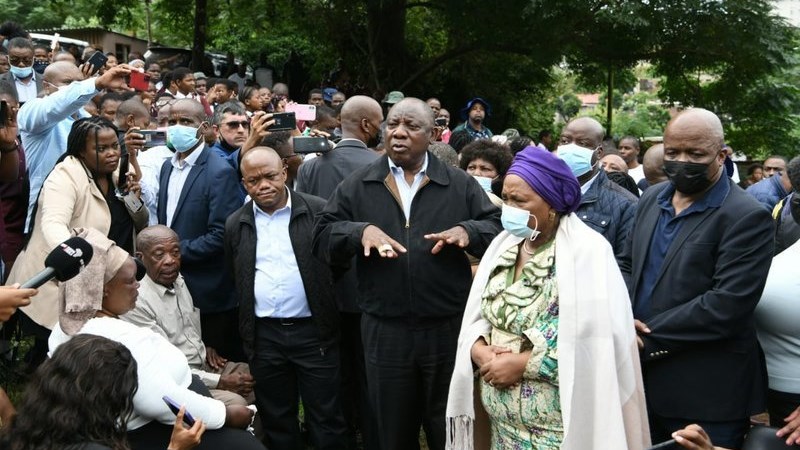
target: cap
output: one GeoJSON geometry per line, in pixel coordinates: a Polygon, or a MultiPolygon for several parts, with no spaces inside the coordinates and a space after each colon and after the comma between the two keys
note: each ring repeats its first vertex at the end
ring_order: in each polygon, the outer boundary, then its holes
{"type": "Polygon", "coordinates": [[[387,94],[386,95],[382,101],[382,103],[389,104],[393,105],[404,99],[405,97],[403,93],[399,91],[392,91],[387,94]]]}
{"type": "Polygon", "coordinates": [[[323,89],[323,100],[327,102],[331,102],[332,100],[332,96],[339,91],[335,88],[329,87],[323,89]]]}

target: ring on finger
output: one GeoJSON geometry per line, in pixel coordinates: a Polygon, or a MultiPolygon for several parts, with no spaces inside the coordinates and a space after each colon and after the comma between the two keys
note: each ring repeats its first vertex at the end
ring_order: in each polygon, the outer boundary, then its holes
{"type": "Polygon", "coordinates": [[[385,243],[378,247],[379,252],[384,253],[389,252],[393,250],[391,245],[387,243],[385,243]]]}

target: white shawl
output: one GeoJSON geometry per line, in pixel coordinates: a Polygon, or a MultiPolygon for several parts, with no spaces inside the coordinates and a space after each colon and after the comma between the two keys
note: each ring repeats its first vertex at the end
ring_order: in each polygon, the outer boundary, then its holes
{"type": "MultiPolygon", "coordinates": [[[[563,450],[622,449],[640,450],[650,445],[649,432],[639,357],[628,293],[610,246],[602,236],[589,228],[574,214],[562,217],[555,239],[556,280],[559,294],[558,364],[561,411],[564,430],[563,450]]],[[[472,450],[486,444],[474,431],[485,425],[475,421],[474,392],[474,379],[470,348],[482,334],[487,334],[492,327],[481,315],[481,298],[495,259],[522,240],[504,231],[493,240],[483,257],[471,289],[460,332],[455,367],[450,386],[447,409],[447,450],[472,450]]]]}

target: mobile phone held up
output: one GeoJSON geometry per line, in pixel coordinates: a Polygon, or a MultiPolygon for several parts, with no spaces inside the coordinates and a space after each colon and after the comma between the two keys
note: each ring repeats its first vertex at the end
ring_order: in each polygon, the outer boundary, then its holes
{"type": "Polygon", "coordinates": [[[435,119],[435,126],[442,127],[446,126],[447,124],[447,119],[444,117],[440,117],[435,119]]]}
{"type": "Polygon", "coordinates": [[[312,121],[316,120],[316,106],[307,104],[288,104],[285,109],[286,112],[294,112],[296,116],[296,120],[308,121],[312,121]]]}
{"type": "Polygon", "coordinates": [[[282,113],[274,113],[272,119],[276,122],[267,129],[270,131],[288,131],[293,130],[297,127],[296,122],[296,117],[294,112],[286,112],[282,113]]]}
{"type": "Polygon", "coordinates": [[[130,74],[129,82],[129,86],[137,91],[147,91],[149,87],[150,75],[140,72],[136,70],[132,70],[130,74]]]}
{"type": "Polygon", "coordinates": [[[91,56],[86,62],[86,64],[92,64],[92,75],[96,74],[106,63],[108,57],[100,51],[95,51],[91,56]]]}
{"type": "MultiPolygon", "coordinates": [[[[167,405],[172,412],[176,415],[179,413],[180,407],[177,403],[167,396],[163,396],[162,399],[167,405]]],[[[183,421],[187,426],[191,427],[195,424],[195,420],[188,411],[185,410],[184,413],[183,421]]]]}
{"type": "Polygon", "coordinates": [[[325,137],[303,137],[299,136],[293,138],[293,149],[294,153],[298,154],[321,153],[325,153],[331,150],[330,144],[325,137]]]}
{"type": "Polygon", "coordinates": [[[167,138],[165,130],[140,130],[136,133],[138,133],[144,136],[145,141],[144,148],[150,148],[158,146],[166,146],[166,138],[167,138]]]}

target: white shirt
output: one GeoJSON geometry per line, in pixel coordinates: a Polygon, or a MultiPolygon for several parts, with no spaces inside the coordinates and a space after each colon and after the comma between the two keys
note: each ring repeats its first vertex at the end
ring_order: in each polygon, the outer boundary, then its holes
{"type": "MultiPolygon", "coordinates": [[[[187,410],[194,417],[204,421],[208,429],[219,429],[224,425],[226,413],[225,405],[220,401],[196,393],[188,389],[192,376],[187,360],[181,351],[160,335],[146,328],[142,328],[115,318],[92,318],[77,333],[102,336],[122,344],[130,351],[137,364],[138,388],[133,399],[133,412],[128,424],[128,430],[135,430],[154,420],[167,424],[174,424],[175,416],[161,398],[166,395],[180,405],[185,405],[187,410]]],[[[71,336],[66,335],[58,324],[49,337],[49,349],[51,357],[58,346],[68,341],[71,336]]]]}
{"type": "Polygon", "coordinates": [[[636,167],[636,168],[627,170],[628,175],[632,177],[634,181],[638,184],[638,183],[641,179],[645,178],[643,170],[643,165],[641,164],[636,167]]]}
{"type": "Polygon", "coordinates": [[[177,209],[179,199],[186,181],[192,168],[195,164],[202,152],[205,151],[204,143],[202,139],[190,154],[182,160],[179,159],[179,153],[177,152],[173,155],[171,161],[172,169],[168,184],[166,211],[166,225],[171,226],[175,210],[177,209]]]}
{"type": "Polygon", "coordinates": [[[158,224],[158,213],[157,209],[159,188],[160,173],[163,163],[173,157],[174,153],[165,146],[157,146],[138,153],[137,158],[142,174],[140,182],[142,194],[142,198],[149,211],[149,225],[154,225],[158,224]]]}
{"type": "Polygon", "coordinates": [[[28,80],[27,84],[22,82],[19,78],[13,76],[18,95],[18,99],[19,103],[24,103],[30,100],[36,99],[38,94],[37,89],[37,84],[36,82],[37,74],[34,70],[31,78],[28,80]]]}
{"type": "Polygon", "coordinates": [[[390,157],[388,161],[390,170],[396,181],[401,199],[404,213],[407,221],[410,221],[411,207],[413,199],[425,175],[428,165],[428,156],[426,152],[423,164],[419,172],[415,175],[411,185],[408,184],[405,178],[403,169],[395,164],[390,157]]]}
{"type": "Polygon", "coordinates": [[[291,214],[291,197],[287,188],[287,205],[270,215],[253,203],[257,241],[254,290],[256,304],[255,313],[257,317],[288,318],[310,317],[311,313],[289,234],[289,226],[291,214]]]}
{"type": "Polygon", "coordinates": [[[595,181],[600,173],[601,172],[599,171],[604,169],[600,169],[592,178],[583,185],[581,187],[581,194],[583,197],[595,181]]]}

